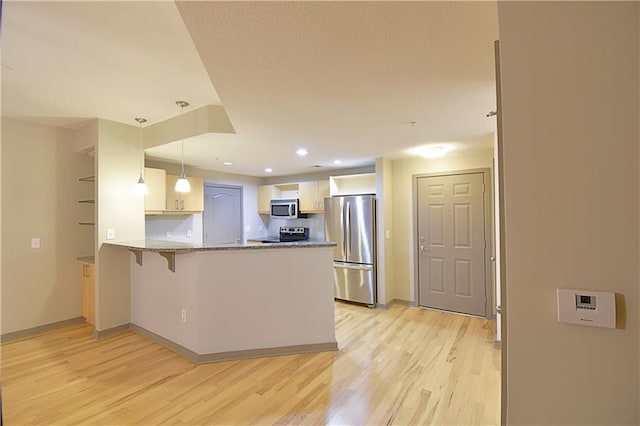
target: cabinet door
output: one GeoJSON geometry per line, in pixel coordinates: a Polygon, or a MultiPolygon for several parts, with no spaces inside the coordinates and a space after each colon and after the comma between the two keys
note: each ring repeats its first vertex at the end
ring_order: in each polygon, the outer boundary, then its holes
{"type": "Polygon", "coordinates": [[[196,212],[202,212],[204,209],[204,179],[197,177],[187,177],[190,184],[190,192],[180,194],[180,198],[179,209],[183,211],[196,212]]]}
{"type": "Polygon", "coordinates": [[[317,182],[318,186],[318,210],[320,211],[324,211],[324,200],[325,198],[330,196],[330,185],[329,180],[322,180],[324,181],[319,181],[317,182]]]}
{"type": "Polygon", "coordinates": [[[87,323],[94,325],[95,323],[95,294],[94,271],[94,265],[86,262],[79,262],[80,287],[81,301],[81,315],[86,319],[87,323]]]}
{"type": "Polygon", "coordinates": [[[318,186],[316,180],[311,182],[300,182],[298,185],[298,194],[301,212],[307,212],[314,211],[318,210],[318,186]]]}
{"type": "Polygon", "coordinates": [[[148,189],[148,193],[145,197],[145,211],[154,212],[164,211],[166,208],[166,171],[162,169],[146,168],[144,170],[144,179],[148,189]]]}
{"type": "Polygon", "coordinates": [[[175,212],[200,212],[204,210],[204,179],[197,177],[187,177],[191,189],[189,193],[179,193],[175,191],[175,184],[179,177],[179,176],[166,174],[166,211],[175,212]]]}
{"type": "Polygon", "coordinates": [[[79,269],[80,285],[80,300],[81,304],[80,309],[81,316],[88,320],[88,311],[89,303],[88,294],[88,290],[86,275],[87,275],[86,268],[87,263],[83,262],[78,262],[79,269]]]}
{"type": "Polygon", "coordinates": [[[165,210],[173,212],[179,211],[180,207],[180,199],[179,194],[175,190],[175,186],[178,176],[166,174],[166,197],[165,210]]]}
{"type": "Polygon", "coordinates": [[[324,198],[329,196],[329,180],[323,181],[302,182],[298,183],[299,189],[300,211],[305,212],[322,212],[324,209],[324,198]]]}
{"type": "Polygon", "coordinates": [[[270,214],[270,202],[273,197],[273,192],[274,194],[275,189],[274,185],[258,185],[258,212],[262,214],[270,214]]]}
{"type": "Polygon", "coordinates": [[[95,291],[94,268],[94,264],[87,263],[87,275],[86,279],[88,307],[87,312],[88,316],[87,318],[87,322],[92,325],[95,325],[95,291]]]}

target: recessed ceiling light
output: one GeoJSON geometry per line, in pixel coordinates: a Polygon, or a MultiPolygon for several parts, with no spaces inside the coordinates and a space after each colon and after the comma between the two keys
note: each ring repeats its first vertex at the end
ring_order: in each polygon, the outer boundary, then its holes
{"type": "Polygon", "coordinates": [[[333,164],[338,165],[342,164],[342,161],[338,159],[337,159],[333,161],[333,164]]]}
{"type": "Polygon", "coordinates": [[[223,163],[225,166],[230,166],[234,163],[230,162],[227,161],[223,163]]]}
{"type": "Polygon", "coordinates": [[[296,153],[297,155],[302,156],[306,156],[308,153],[307,149],[301,148],[296,151],[296,153]]]}
{"type": "Polygon", "coordinates": [[[266,167],[265,172],[269,173],[273,172],[273,169],[271,168],[267,168],[266,167]]]}
{"type": "Polygon", "coordinates": [[[442,157],[454,149],[450,144],[429,144],[423,146],[417,147],[410,150],[410,154],[418,155],[430,159],[442,157]]]}

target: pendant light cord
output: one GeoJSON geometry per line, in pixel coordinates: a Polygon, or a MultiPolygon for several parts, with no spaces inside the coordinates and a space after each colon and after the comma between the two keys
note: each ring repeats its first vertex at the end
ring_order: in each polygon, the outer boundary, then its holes
{"type": "MultiPolygon", "coordinates": [[[[184,139],[181,139],[181,170],[182,172],[181,177],[185,178],[184,167],[184,139]]],[[[181,109],[181,116],[184,116],[184,103],[183,103],[180,105],[181,109]]]]}

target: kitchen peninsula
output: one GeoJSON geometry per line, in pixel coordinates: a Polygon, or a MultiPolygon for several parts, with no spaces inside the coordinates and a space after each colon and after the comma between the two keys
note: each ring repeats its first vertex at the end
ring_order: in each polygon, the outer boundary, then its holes
{"type": "Polygon", "coordinates": [[[250,243],[214,246],[148,240],[136,242],[111,242],[107,243],[131,251],[131,303],[130,308],[131,328],[136,331],[198,363],[287,354],[337,350],[334,319],[332,253],[335,243],[309,241],[275,244],[250,243]]]}

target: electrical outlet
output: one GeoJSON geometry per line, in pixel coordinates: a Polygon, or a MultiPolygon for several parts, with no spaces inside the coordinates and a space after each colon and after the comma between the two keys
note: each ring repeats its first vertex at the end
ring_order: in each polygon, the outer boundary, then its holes
{"type": "Polygon", "coordinates": [[[35,237],[31,239],[31,248],[34,249],[40,248],[40,239],[39,237],[35,237]]]}
{"type": "Polygon", "coordinates": [[[190,229],[186,231],[186,235],[187,237],[191,237],[192,235],[192,229],[191,231],[190,229]]]}
{"type": "Polygon", "coordinates": [[[106,233],[106,238],[107,240],[111,240],[115,239],[115,230],[112,228],[107,228],[106,233]]]}
{"type": "Polygon", "coordinates": [[[166,238],[171,238],[172,235],[170,231],[166,231],[166,238]]]}
{"type": "Polygon", "coordinates": [[[182,322],[186,322],[187,320],[187,313],[185,309],[182,309],[181,312],[181,320],[182,322]]]}
{"type": "Polygon", "coordinates": [[[251,232],[251,227],[250,225],[246,225],[245,228],[245,232],[251,232]]]}

